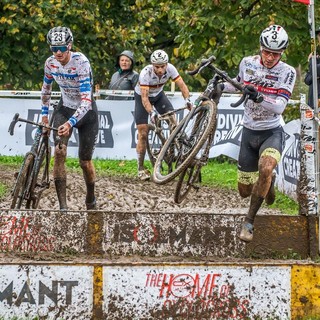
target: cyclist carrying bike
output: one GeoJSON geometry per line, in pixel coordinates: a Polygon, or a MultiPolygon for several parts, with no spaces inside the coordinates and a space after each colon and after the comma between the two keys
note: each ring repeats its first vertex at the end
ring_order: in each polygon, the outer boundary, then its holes
{"type": "MultiPolygon", "coordinates": [[[[239,236],[242,241],[248,242],[252,241],[255,217],[263,202],[270,206],[275,200],[274,182],[275,176],[274,171],[280,160],[285,141],[285,134],[280,122],[281,116],[293,91],[296,78],[296,72],[294,68],[281,60],[282,55],[288,44],[288,34],[281,25],[271,25],[262,31],[260,38],[260,54],[243,58],[239,67],[239,72],[236,80],[245,86],[245,92],[249,98],[244,106],[243,129],[238,164],[238,191],[243,198],[251,196],[249,210],[244,222],[239,236]]],[[[235,88],[226,82],[222,84],[223,91],[234,92],[235,88]]]]}
{"type": "Polygon", "coordinates": [[[171,79],[176,83],[181,91],[186,104],[191,105],[189,91],[185,83],[175,67],[169,63],[169,58],[166,52],[162,50],[157,50],[152,53],[150,58],[151,64],[147,65],[140,73],[138,82],[135,88],[135,120],[138,131],[138,140],[136,148],[138,161],[138,175],[139,179],[144,181],[150,179],[150,172],[144,168],[144,161],[148,136],[148,117],[153,122],[157,113],[162,114],[174,109],[173,107],[163,90],[164,85],[171,79]]]}
{"type": "Polygon", "coordinates": [[[94,190],[95,186],[95,169],[92,161],[92,157],[98,133],[98,116],[97,107],[93,95],[93,81],[90,63],[86,56],[79,52],[72,52],[73,35],[69,28],[59,26],[51,29],[47,35],[47,40],[53,55],[46,60],[44,68],[44,77],[41,94],[42,106],[42,121],[48,124],[49,107],[52,89],[54,79],[59,86],[61,93],[61,97],[54,117],[53,126],[58,128],[58,133],[53,134],[55,147],[54,168],[53,175],[60,208],[63,212],[67,210],[66,189],[66,174],[65,163],[67,152],[67,144],[75,126],[78,130],[79,136],[79,161],[82,169],[86,187],[86,206],[87,210],[96,209],[96,202],[94,190]]]}

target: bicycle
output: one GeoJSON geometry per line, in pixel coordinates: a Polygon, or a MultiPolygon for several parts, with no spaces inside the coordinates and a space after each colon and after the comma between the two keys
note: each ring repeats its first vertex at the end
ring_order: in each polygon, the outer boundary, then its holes
{"type": "MultiPolygon", "coordinates": [[[[14,133],[14,129],[17,122],[23,122],[37,126],[33,143],[30,150],[25,154],[23,162],[18,173],[17,174],[15,183],[13,187],[12,193],[11,209],[20,209],[25,204],[25,209],[35,209],[38,207],[41,196],[44,190],[49,188],[50,184],[49,172],[49,168],[51,156],[51,148],[49,144],[49,135],[42,132],[43,128],[50,130],[57,131],[57,129],[52,126],[54,115],[51,116],[49,125],[44,124],[25,119],[19,117],[19,113],[16,113],[9,127],[8,131],[12,136],[14,133]]],[[[57,106],[54,103],[54,108],[57,106]]]]}
{"type": "MultiPolygon", "coordinates": [[[[175,115],[188,107],[182,107],[173,110],[161,115],[160,114],[155,117],[155,123],[149,123],[148,126],[149,131],[148,135],[147,146],[147,153],[152,166],[154,167],[157,158],[163,145],[164,145],[168,137],[172,131],[175,127],[177,122],[175,115]]],[[[165,159],[167,167],[171,168],[172,163],[170,157],[166,157],[165,159]]]]}
{"type": "MultiPolygon", "coordinates": [[[[168,138],[157,159],[153,175],[153,180],[159,184],[164,184],[179,176],[174,197],[175,202],[179,203],[185,198],[191,187],[198,188],[196,184],[201,181],[201,167],[207,163],[208,157],[217,123],[217,105],[222,94],[218,84],[225,81],[229,82],[240,91],[243,92],[243,86],[231,79],[226,72],[219,69],[212,64],[216,57],[212,56],[202,61],[198,68],[187,73],[191,75],[195,75],[207,67],[212,70],[214,74],[212,79],[208,83],[208,85],[204,93],[198,97],[189,113],[179,124],[168,138]],[[163,170],[164,156],[169,148],[174,150],[175,167],[171,171],[163,170]]],[[[235,107],[240,105],[248,99],[247,95],[243,94],[240,100],[230,106],[235,107]]]]}

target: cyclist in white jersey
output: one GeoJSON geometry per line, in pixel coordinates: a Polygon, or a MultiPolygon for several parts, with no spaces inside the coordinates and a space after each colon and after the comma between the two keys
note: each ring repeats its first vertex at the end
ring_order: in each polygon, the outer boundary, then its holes
{"type": "Polygon", "coordinates": [[[74,127],[78,128],[79,138],[79,159],[87,189],[86,198],[86,206],[87,210],[96,209],[96,202],[94,190],[95,186],[95,169],[92,161],[92,157],[98,133],[98,116],[97,107],[93,95],[93,85],[92,72],[89,60],[81,53],[71,51],[73,36],[69,28],[59,26],[51,29],[47,35],[47,40],[53,55],[46,60],[44,70],[44,77],[41,94],[42,106],[42,122],[48,123],[49,109],[53,80],[60,86],[61,96],[54,119],[53,126],[58,128],[58,133],[54,132],[55,151],[53,175],[61,212],[67,210],[66,189],[66,176],[65,161],[67,153],[67,146],[74,127]]]}
{"type": "MultiPolygon", "coordinates": [[[[285,134],[280,122],[281,115],[285,108],[292,93],[296,78],[296,72],[294,68],[281,61],[281,57],[288,44],[288,36],[285,30],[280,25],[272,25],[262,31],[260,38],[260,55],[245,57],[241,62],[236,80],[245,86],[245,92],[250,96],[244,106],[243,131],[238,162],[238,190],[242,197],[251,197],[249,210],[241,229],[240,239],[249,243],[253,237],[253,227],[255,217],[264,200],[269,205],[275,201],[274,181],[275,177],[274,170],[280,160],[285,140],[285,134]]],[[[228,83],[223,83],[221,90],[229,92],[235,92],[235,88],[228,83]]]]}
{"type": "Polygon", "coordinates": [[[151,55],[151,64],[146,66],[140,73],[138,82],[135,88],[135,120],[138,131],[138,140],[136,148],[138,161],[138,178],[144,181],[150,179],[150,172],[144,168],[144,161],[146,150],[146,145],[148,137],[148,117],[153,122],[157,113],[162,114],[174,109],[173,107],[163,90],[164,86],[170,79],[176,83],[180,89],[187,105],[191,105],[190,98],[189,99],[190,94],[188,88],[176,69],[172,64],[168,63],[169,59],[167,53],[162,50],[156,50],[151,55]]]}

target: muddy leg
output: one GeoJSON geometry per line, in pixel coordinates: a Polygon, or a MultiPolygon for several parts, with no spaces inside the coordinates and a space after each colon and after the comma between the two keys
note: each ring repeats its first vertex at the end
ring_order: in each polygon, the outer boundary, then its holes
{"type": "Polygon", "coordinates": [[[97,209],[96,208],[95,187],[95,182],[96,178],[95,169],[92,160],[80,160],[80,165],[82,169],[85,182],[86,186],[86,204],[87,210],[97,209]]]}
{"type": "Polygon", "coordinates": [[[60,210],[65,211],[67,210],[66,189],[66,171],[65,167],[66,151],[66,147],[67,146],[63,145],[61,147],[57,146],[55,149],[54,169],[53,170],[54,181],[57,195],[59,203],[59,206],[60,210]]]}

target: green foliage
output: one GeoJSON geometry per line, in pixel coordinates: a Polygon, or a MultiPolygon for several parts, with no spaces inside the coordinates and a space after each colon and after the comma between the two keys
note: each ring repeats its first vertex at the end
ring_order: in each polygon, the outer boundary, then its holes
{"type": "MultiPolygon", "coordinates": [[[[207,166],[203,167],[202,172],[202,178],[203,184],[211,186],[220,187],[226,188],[226,190],[230,189],[237,190],[237,167],[236,162],[232,161],[222,161],[226,159],[223,157],[218,157],[220,158],[210,160],[207,166]]],[[[289,197],[283,194],[276,190],[276,199],[274,204],[268,207],[278,209],[287,214],[293,215],[297,215],[299,211],[298,203],[289,197]]]]}
{"type": "MultiPolygon", "coordinates": [[[[271,0],[260,1],[242,0],[223,1],[219,0],[201,0],[197,1],[185,0],[170,1],[142,0],[80,0],[76,1],[66,0],[3,0],[0,9],[0,89],[25,89],[40,90],[43,76],[43,68],[46,58],[51,54],[46,41],[46,34],[52,26],[63,25],[70,27],[74,35],[74,49],[81,51],[90,59],[93,68],[95,83],[106,89],[114,69],[116,55],[124,49],[134,50],[137,63],[137,71],[141,70],[144,65],[148,63],[150,53],[157,48],[165,49],[169,54],[172,62],[182,74],[193,67],[202,58],[214,54],[217,58],[216,62],[222,69],[226,69],[232,76],[236,75],[239,62],[243,56],[259,52],[259,36],[262,30],[271,23],[282,24],[286,29],[290,38],[290,44],[285,56],[288,62],[297,68],[300,64],[305,69],[310,48],[310,41],[307,18],[307,6],[288,0],[279,2],[271,0]]],[[[192,91],[202,91],[208,74],[193,77],[184,75],[184,79],[192,91]]],[[[315,17],[319,16],[320,8],[316,8],[315,17]]]]}

